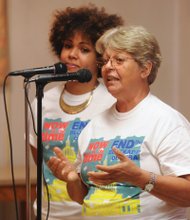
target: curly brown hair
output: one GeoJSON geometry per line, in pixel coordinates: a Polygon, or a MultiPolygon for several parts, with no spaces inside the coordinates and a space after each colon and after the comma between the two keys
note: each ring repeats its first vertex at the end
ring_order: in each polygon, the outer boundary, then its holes
{"type": "Polygon", "coordinates": [[[105,7],[99,8],[91,4],[87,6],[82,6],[78,8],[74,8],[68,7],[64,10],[57,10],[55,13],[54,21],[51,28],[50,33],[49,39],[53,53],[54,52],[59,58],[64,44],[64,41],[70,37],[72,37],[75,33],[79,31],[83,33],[87,37],[88,37],[94,46],[99,37],[107,30],[114,27],[123,25],[124,21],[121,17],[115,14],[109,14],[105,12],[105,7]]]}

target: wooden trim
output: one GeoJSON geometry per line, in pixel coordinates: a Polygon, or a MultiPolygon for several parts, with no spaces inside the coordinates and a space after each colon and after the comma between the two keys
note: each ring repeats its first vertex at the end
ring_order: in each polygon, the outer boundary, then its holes
{"type": "MultiPolygon", "coordinates": [[[[1,184],[0,189],[0,201],[14,201],[14,196],[13,189],[12,185],[8,185],[2,186],[1,184]]],[[[17,185],[16,188],[17,201],[26,201],[26,186],[24,185],[17,185]]],[[[31,201],[34,201],[36,197],[36,186],[37,185],[33,184],[31,186],[31,201]]]]}

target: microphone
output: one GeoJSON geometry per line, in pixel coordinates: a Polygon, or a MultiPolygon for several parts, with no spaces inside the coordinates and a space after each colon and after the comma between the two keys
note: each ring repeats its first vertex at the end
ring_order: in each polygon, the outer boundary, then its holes
{"type": "Polygon", "coordinates": [[[64,74],[56,75],[43,75],[45,76],[40,75],[38,76],[34,79],[29,80],[29,82],[34,82],[34,81],[38,83],[49,83],[55,81],[71,81],[76,80],[82,83],[84,82],[88,82],[92,79],[92,75],[90,71],[87,69],[80,69],[76,72],[73,72],[64,74]]]}
{"type": "Polygon", "coordinates": [[[56,75],[57,74],[63,74],[67,72],[67,68],[65,64],[60,62],[57,63],[52,66],[43,67],[28,69],[22,70],[11,72],[10,71],[9,75],[14,76],[22,76],[28,78],[29,78],[35,75],[40,74],[47,74],[47,73],[56,75]]]}

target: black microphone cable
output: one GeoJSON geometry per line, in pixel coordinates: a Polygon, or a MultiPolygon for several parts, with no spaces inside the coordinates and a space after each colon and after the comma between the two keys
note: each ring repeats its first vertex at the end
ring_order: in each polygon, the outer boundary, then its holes
{"type": "MultiPolygon", "coordinates": [[[[16,189],[15,178],[14,167],[14,163],[13,148],[11,131],[9,117],[7,104],[6,91],[6,86],[8,78],[8,77],[12,75],[7,74],[3,82],[3,98],[4,102],[5,116],[7,124],[8,136],[10,148],[10,153],[11,171],[12,186],[13,192],[14,200],[16,216],[16,220],[19,220],[18,201],[16,189]]],[[[27,89],[29,83],[28,80],[24,87],[25,94],[26,98],[28,104],[32,119],[33,126],[34,132],[37,136],[37,130],[36,132],[35,126],[34,113],[33,115],[31,104],[28,96],[27,89]]],[[[44,171],[43,174],[43,178],[45,186],[47,192],[48,204],[47,211],[47,215],[46,220],[48,220],[50,207],[49,190],[44,175],[44,171]]]]}
{"type": "Polygon", "coordinates": [[[16,186],[15,182],[14,167],[13,151],[12,142],[11,132],[9,120],[7,104],[6,99],[6,83],[9,76],[10,75],[6,75],[6,76],[3,82],[3,95],[5,111],[6,121],[7,123],[8,135],[10,146],[10,153],[11,169],[12,182],[13,188],[14,200],[16,212],[16,219],[19,220],[19,216],[17,200],[16,186]]]}

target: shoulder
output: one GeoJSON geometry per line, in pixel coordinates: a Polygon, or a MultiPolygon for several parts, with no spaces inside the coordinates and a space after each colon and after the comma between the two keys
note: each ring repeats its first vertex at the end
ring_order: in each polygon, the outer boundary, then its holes
{"type": "Polygon", "coordinates": [[[103,124],[108,124],[109,126],[110,122],[110,121],[113,116],[113,112],[114,104],[112,104],[112,105],[105,109],[101,112],[93,117],[89,122],[85,128],[83,129],[84,133],[88,130],[89,131],[93,131],[97,129],[100,130],[102,129],[103,124]]]}
{"type": "Polygon", "coordinates": [[[45,89],[44,96],[46,98],[56,95],[61,94],[62,91],[64,87],[64,84],[59,84],[55,85],[55,86],[50,88],[46,90],[45,89]]]}
{"type": "Polygon", "coordinates": [[[162,101],[157,97],[151,94],[150,95],[148,103],[149,105],[149,111],[152,113],[149,115],[153,115],[153,117],[157,118],[158,121],[162,121],[163,123],[168,124],[179,126],[190,126],[189,122],[185,117],[184,115],[183,115],[178,111],[174,108],[162,101]]]}

